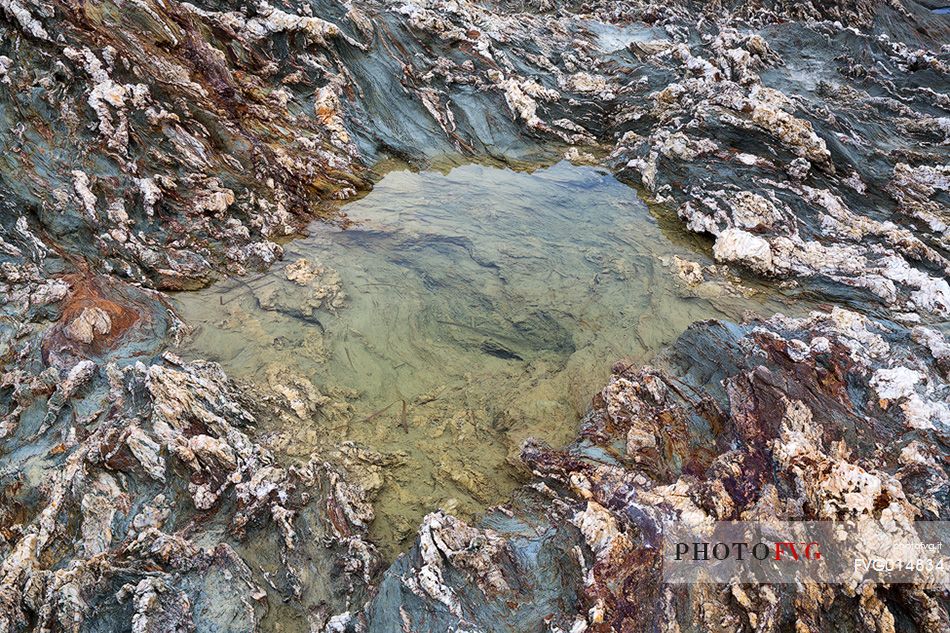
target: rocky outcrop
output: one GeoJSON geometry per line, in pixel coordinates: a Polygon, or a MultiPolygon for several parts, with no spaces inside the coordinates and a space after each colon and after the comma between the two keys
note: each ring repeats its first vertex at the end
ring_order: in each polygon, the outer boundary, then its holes
{"type": "Polygon", "coordinates": [[[528,443],[521,454],[537,478],[508,505],[492,510],[477,529],[432,514],[421,529],[416,547],[386,572],[368,612],[370,630],[386,631],[401,625],[415,631],[470,630],[577,630],[600,631],[673,630],[731,631],[744,630],[867,630],[866,617],[876,621],[871,630],[893,630],[896,616],[915,630],[939,631],[950,625],[941,589],[908,585],[768,586],[664,585],[657,539],[665,519],[697,524],[733,520],[839,520],[862,517],[887,521],[895,530],[912,520],[946,520],[950,478],[937,460],[946,422],[942,422],[949,385],[936,368],[937,359],[900,327],[837,309],[798,320],[779,316],[738,326],[714,322],[694,325],[655,366],[642,368],[619,366],[584,420],[578,441],[563,450],[528,443]],[[924,429],[916,416],[923,409],[930,422],[924,429]],[[920,381],[895,378],[913,371],[920,381]]]}
{"type": "MultiPolygon", "coordinates": [[[[8,523],[19,514],[21,522],[5,527],[7,550],[3,567],[1,621],[5,630],[17,630],[29,620],[45,630],[87,630],[87,625],[105,617],[118,626],[144,631],[214,630],[223,626],[251,631],[268,611],[268,593],[260,584],[264,578],[275,593],[295,600],[302,606],[298,617],[322,620],[312,609],[332,604],[344,611],[350,598],[366,590],[378,563],[373,547],[365,541],[365,529],[372,515],[357,486],[341,484],[337,472],[316,460],[299,467],[282,468],[244,433],[256,421],[216,365],[184,364],[170,355],[149,365],[137,362],[121,368],[110,362],[94,380],[90,396],[111,404],[78,425],[64,424],[62,442],[46,450],[48,438],[37,438],[33,447],[44,451],[24,462],[43,473],[44,504],[29,506],[29,471],[8,476],[4,484],[8,523]],[[331,560],[335,555],[341,562],[336,576],[341,588],[337,594],[315,579],[312,559],[331,560]],[[238,551],[259,551],[258,568],[253,570],[238,551]],[[59,468],[42,468],[61,461],[59,468]]],[[[80,362],[50,400],[50,417],[58,413],[52,406],[56,394],[73,394],[80,373],[88,383],[97,367],[89,360],[80,362]]]]}
{"type": "MultiPolygon", "coordinates": [[[[938,328],[950,310],[948,247],[948,19],[911,0],[653,2],[649,0],[515,3],[429,0],[397,2],[163,2],[83,3],[0,0],[0,135],[5,149],[0,170],[0,499],[0,630],[88,631],[287,630],[786,630],[948,628],[944,593],[916,586],[773,587],[663,586],[656,565],[656,524],[666,515],[698,522],[739,517],[945,519],[948,344],[938,328]],[[836,306],[805,319],[770,318],[741,325],[701,324],[690,330],[654,368],[619,368],[586,417],[579,441],[561,450],[529,444],[522,455],[534,478],[509,502],[472,527],[433,507],[414,548],[384,572],[365,532],[373,517],[362,483],[343,469],[358,447],[340,447],[338,464],[307,458],[295,464],[266,448],[258,429],[281,407],[304,418],[321,395],[307,380],[271,376],[285,398],[272,402],[244,393],[212,363],[183,361],[168,353],[182,327],[161,291],[193,289],[219,276],[267,266],[282,256],[280,242],[316,215],[341,219],[335,204],[369,187],[369,167],[381,157],[419,163],[445,153],[516,160],[558,157],[605,163],[706,238],[715,258],[784,286],[795,285],[836,306]]],[[[274,310],[333,310],[346,301],[329,262],[289,270],[301,296],[264,301],[274,310]]],[[[683,277],[702,282],[703,271],[681,265],[683,277]]]]}

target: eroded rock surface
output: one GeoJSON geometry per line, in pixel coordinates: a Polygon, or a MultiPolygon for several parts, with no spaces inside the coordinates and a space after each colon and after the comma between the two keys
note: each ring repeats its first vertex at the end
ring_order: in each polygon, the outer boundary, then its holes
{"type": "MultiPolygon", "coordinates": [[[[950,312],[947,259],[950,20],[911,0],[525,3],[424,0],[397,2],[46,2],[0,1],[0,302],[0,499],[0,631],[414,630],[829,630],[947,630],[946,593],[922,587],[663,587],[650,544],[658,518],[890,516],[894,521],[947,518],[946,456],[948,343],[938,327],[950,312]],[[715,258],[783,284],[802,284],[836,307],[802,321],[775,317],[742,325],[706,324],[693,327],[655,368],[619,368],[585,420],[579,441],[562,450],[529,444],[522,454],[535,479],[510,502],[472,527],[433,507],[414,548],[384,573],[365,531],[373,516],[362,484],[334,464],[273,454],[254,433],[256,421],[284,409],[297,417],[311,405],[302,382],[285,386],[283,402],[246,395],[213,364],[183,361],[169,354],[181,326],[161,292],[205,286],[214,276],[266,267],[283,255],[279,241],[370,185],[368,167],[387,155],[417,162],[443,153],[525,159],[559,155],[610,166],[707,238],[715,258]]],[[[308,310],[339,307],[330,262],[293,272],[308,310]]],[[[684,265],[684,278],[701,285],[703,271],[684,265]]]]}
{"type": "MultiPolygon", "coordinates": [[[[775,317],[738,326],[715,322],[693,326],[654,367],[619,367],[583,422],[578,441],[563,450],[527,443],[522,456],[538,478],[509,504],[490,512],[477,528],[459,524],[438,513],[427,518],[414,549],[386,572],[369,611],[369,631],[388,631],[404,625],[410,630],[686,630],[709,631],[764,630],[895,630],[894,617],[901,617],[904,630],[940,631],[950,624],[942,589],[911,586],[833,585],[794,588],[778,586],[663,585],[657,537],[663,520],[676,519],[695,525],[727,520],[832,520],[872,518],[886,520],[897,538],[913,520],[946,520],[950,481],[938,462],[944,430],[939,430],[950,385],[935,367],[936,359],[899,326],[874,321],[853,312],[837,309],[802,319],[775,317]],[[928,380],[902,386],[891,401],[880,398],[879,376],[915,370],[928,380]],[[920,410],[932,424],[922,430],[920,410]]],[[[850,535],[869,555],[876,545],[850,535]]]]}

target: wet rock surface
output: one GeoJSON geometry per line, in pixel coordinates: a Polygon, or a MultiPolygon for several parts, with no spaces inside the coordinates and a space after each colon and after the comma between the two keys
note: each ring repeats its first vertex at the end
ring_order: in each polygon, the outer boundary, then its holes
{"type": "MultiPolygon", "coordinates": [[[[0,1],[0,228],[0,442],[0,629],[7,631],[425,630],[947,630],[946,590],[916,586],[666,587],[651,545],[658,519],[889,517],[897,525],[913,519],[947,519],[946,432],[948,421],[948,166],[949,19],[912,0],[813,2],[442,2],[38,2],[0,1]],[[534,475],[510,501],[471,526],[433,507],[412,549],[385,571],[366,535],[373,513],[365,494],[373,485],[373,456],[344,445],[337,461],[290,460],[265,448],[255,429],[260,419],[307,409],[306,386],[273,376],[289,394],[282,402],[239,389],[214,363],[182,361],[171,352],[182,326],[161,291],[199,288],[216,277],[268,267],[283,255],[280,242],[316,216],[339,217],[334,204],[370,187],[372,163],[389,155],[420,164],[446,152],[523,161],[566,154],[573,160],[603,163],[677,213],[687,229],[706,236],[716,260],[813,293],[829,308],[802,320],[776,316],[740,324],[698,323],[650,368],[621,365],[593,404],[576,442],[564,448],[526,444],[521,457],[534,475]]],[[[332,307],[339,296],[327,261],[325,270],[295,270],[289,280],[313,290],[307,309],[332,307]]],[[[704,270],[682,263],[683,279],[700,284],[704,270]]]]}
{"type": "Polygon", "coordinates": [[[454,525],[439,513],[428,516],[413,550],[385,573],[369,612],[369,630],[391,630],[403,621],[410,630],[490,629],[497,630],[701,630],[705,631],[766,630],[867,630],[866,619],[881,620],[869,630],[944,630],[949,622],[941,591],[930,592],[914,586],[801,586],[796,591],[770,586],[663,585],[657,541],[661,521],[674,518],[694,524],[725,520],[828,520],[871,516],[892,518],[896,535],[909,520],[946,520],[947,475],[937,462],[943,435],[937,419],[945,415],[947,384],[935,368],[936,359],[902,327],[875,322],[851,311],[839,309],[797,320],[778,316],[737,326],[714,322],[694,325],[653,367],[620,367],[594,402],[575,443],[563,450],[527,443],[521,456],[538,478],[509,504],[489,513],[476,527],[454,525]],[[927,383],[904,388],[893,402],[880,398],[880,377],[910,369],[911,364],[930,376],[927,383]],[[925,430],[915,419],[918,400],[929,415],[925,430]],[[455,539],[465,540],[464,556],[453,547],[455,539]]]}

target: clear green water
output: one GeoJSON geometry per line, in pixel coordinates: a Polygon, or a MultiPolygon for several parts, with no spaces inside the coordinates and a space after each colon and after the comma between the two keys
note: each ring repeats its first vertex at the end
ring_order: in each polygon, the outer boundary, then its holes
{"type": "Polygon", "coordinates": [[[264,274],[223,282],[203,291],[177,295],[181,316],[197,330],[185,344],[184,354],[219,361],[233,377],[256,383],[263,393],[297,410],[263,428],[275,449],[304,456],[316,450],[332,456],[346,440],[356,444],[341,455],[355,477],[374,492],[377,515],[372,534],[389,554],[398,551],[426,513],[440,506],[467,518],[506,498],[518,481],[517,453],[529,435],[559,446],[573,438],[578,420],[617,360],[643,361],[697,319],[738,318],[748,308],[768,314],[788,308],[782,297],[722,282],[687,287],[668,265],[674,255],[709,264],[695,244],[657,220],[631,189],[600,170],[563,163],[529,173],[478,165],[458,166],[447,173],[395,171],[386,175],[369,195],[343,208],[355,224],[347,230],[316,224],[310,237],[287,244],[284,262],[264,274]]]}

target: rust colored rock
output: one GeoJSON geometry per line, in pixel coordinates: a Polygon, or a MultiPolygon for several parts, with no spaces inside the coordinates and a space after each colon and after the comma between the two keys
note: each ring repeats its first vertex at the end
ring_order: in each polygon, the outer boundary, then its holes
{"type": "Polygon", "coordinates": [[[86,353],[100,354],[118,345],[129,329],[134,327],[147,317],[139,313],[143,306],[130,305],[131,301],[118,289],[122,286],[111,279],[86,276],[76,274],[65,277],[70,286],[70,292],[63,304],[63,310],[57,326],[44,342],[44,349],[68,348],[81,355],[86,353]]]}

